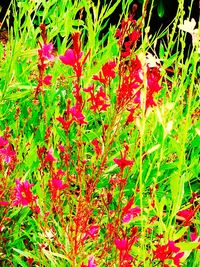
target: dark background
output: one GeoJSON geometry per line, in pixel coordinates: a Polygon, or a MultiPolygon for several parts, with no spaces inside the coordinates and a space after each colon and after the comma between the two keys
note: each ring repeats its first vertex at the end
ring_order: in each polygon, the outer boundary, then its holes
{"type": "MultiPolygon", "coordinates": [[[[153,11],[150,23],[150,32],[153,36],[160,28],[162,30],[168,26],[174,18],[176,14],[178,6],[178,0],[154,0],[154,6],[153,11]]],[[[120,3],[115,11],[110,17],[107,27],[103,30],[102,34],[105,34],[109,29],[110,24],[113,25],[117,25],[119,21],[120,15],[122,12],[122,6],[120,3]]],[[[129,10],[130,14],[134,14],[135,19],[137,19],[141,16],[142,12],[142,5],[144,0],[135,0],[131,6],[129,10]]],[[[200,14],[200,0],[194,0],[191,13],[191,18],[194,18],[198,23],[200,14]]],[[[10,3],[10,0],[0,0],[1,11],[0,14],[0,22],[2,22],[10,3]]],[[[191,0],[184,0],[185,19],[188,17],[189,13],[188,7],[191,5],[191,0]]],[[[186,41],[186,47],[189,47],[191,44],[191,37],[192,36],[188,35],[186,41]]],[[[13,24],[12,12],[9,19],[9,25],[13,24]]],[[[5,21],[1,28],[5,30],[7,26],[5,21]]],[[[147,10],[147,15],[148,15],[150,7],[151,0],[149,0],[149,4],[147,10]]],[[[117,0],[108,0],[106,2],[108,3],[113,2],[114,4],[117,0]]],[[[93,0],[94,3],[97,4],[98,0],[93,0]]],[[[83,20],[84,18],[84,12],[83,14],[83,20]]],[[[147,16],[146,21],[149,18],[147,16]]],[[[105,2],[102,0],[101,3],[105,2]]]]}

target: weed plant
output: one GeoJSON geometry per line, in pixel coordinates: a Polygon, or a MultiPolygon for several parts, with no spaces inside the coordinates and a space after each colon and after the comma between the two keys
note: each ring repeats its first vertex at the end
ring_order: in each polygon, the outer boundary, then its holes
{"type": "Polygon", "coordinates": [[[200,266],[199,165],[200,142],[199,105],[199,45],[198,38],[200,30],[193,18],[184,18],[183,0],[179,0],[179,6],[170,33],[168,28],[149,37],[149,24],[152,10],[146,15],[147,1],[144,1],[142,17],[136,21],[128,11],[133,1],[118,0],[109,4],[82,0],[68,0],[30,1],[13,1],[11,5],[14,19],[13,27],[8,24],[9,40],[5,45],[0,44],[0,231],[0,266],[53,266],[73,267],[117,266],[124,267],[179,266],[196,267],[200,266]],[[109,24],[109,17],[121,2],[123,11],[118,24],[105,31],[109,24]],[[186,59],[184,59],[186,34],[191,34],[191,47],[186,59]],[[145,16],[149,17],[148,23],[144,26],[145,16]]]}

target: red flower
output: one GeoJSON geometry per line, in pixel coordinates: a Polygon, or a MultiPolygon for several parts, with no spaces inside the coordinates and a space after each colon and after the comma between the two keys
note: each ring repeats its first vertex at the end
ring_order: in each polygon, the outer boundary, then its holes
{"type": "Polygon", "coordinates": [[[184,256],[184,252],[180,252],[179,254],[180,248],[176,247],[174,242],[172,241],[168,241],[168,244],[164,245],[160,245],[158,244],[156,249],[157,250],[153,251],[154,255],[154,259],[158,259],[162,262],[164,263],[167,260],[172,260],[177,267],[180,267],[180,259],[184,256]]]}
{"type": "Polygon", "coordinates": [[[111,78],[112,80],[115,76],[115,73],[114,68],[116,67],[116,63],[114,61],[111,61],[107,62],[107,63],[103,65],[102,69],[99,74],[100,75],[95,75],[93,76],[93,80],[97,80],[105,85],[108,85],[110,81],[111,78]]]}
{"type": "Polygon", "coordinates": [[[8,206],[9,204],[9,202],[5,201],[0,201],[0,206],[8,206]]]}
{"type": "Polygon", "coordinates": [[[120,239],[118,238],[114,240],[115,244],[118,250],[119,249],[121,251],[129,249],[128,248],[128,240],[126,239],[120,239]]]}
{"type": "Polygon", "coordinates": [[[16,187],[14,188],[14,192],[13,205],[15,206],[19,205],[26,206],[30,204],[33,204],[36,200],[37,198],[38,197],[33,195],[30,189],[33,187],[33,184],[29,184],[29,183],[26,179],[24,182],[20,182],[17,178],[16,180],[16,187]]]}
{"type": "Polygon", "coordinates": [[[128,160],[124,158],[126,157],[123,157],[119,159],[118,158],[114,158],[114,162],[120,167],[121,171],[122,173],[124,169],[124,168],[128,166],[132,166],[133,164],[133,160],[128,160]]]}
{"type": "Polygon", "coordinates": [[[64,130],[65,130],[67,133],[72,122],[72,120],[67,121],[66,122],[64,118],[60,116],[61,117],[56,118],[62,125],[64,130]]]}
{"type": "Polygon", "coordinates": [[[51,181],[50,179],[48,184],[51,194],[51,198],[52,200],[56,200],[56,199],[58,196],[58,192],[66,188],[68,188],[68,185],[67,184],[63,184],[63,182],[60,178],[56,177],[52,178],[51,181]]]}
{"type": "Polygon", "coordinates": [[[56,162],[56,158],[54,158],[53,153],[53,149],[52,148],[48,151],[47,152],[47,153],[44,159],[45,164],[47,162],[49,162],[51,165],[55,160],[56,162]]]}
{"type": "Polygon", "coordinates": [[[182,217],[184,220],[185,225],[189,225],[189,224],[191,220],[194,216],[198,209],[193,210],[191,207],[190,209],[188,209],[182,210],[177,213],[177,215],[182,217]]]}
{"type": "Polygon", "coordinates": [[[94,139],[91,143],[94,147],[95,152],[98,158],[101,154],[102,152],[102,151],[99,145],[99,143],[97,139],[94,139]]]}
{"type": "Polygon", "coordinates": [[[97,111],[99,112],[104,111],[108,110],[107,109],[110,105],[105,102],[108,100],[108,99],[106,95],[103,91],[103,89],[101,86],[99,90],[95,95],[94,90],[94,85],[91,86],[83,90],[86,92],[89,92],[91,97],[86,101],[93,103],[92,104],[90,108],[92,111],[93,109],[95,113],[97,111]]]}

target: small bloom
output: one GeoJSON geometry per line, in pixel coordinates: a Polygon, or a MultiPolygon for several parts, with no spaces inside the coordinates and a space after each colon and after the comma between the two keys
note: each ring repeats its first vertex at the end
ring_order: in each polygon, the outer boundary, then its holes
{"type": "Polygon", "coordinates": [[[53,155],[53,148],[52,148],[48,151],[47,152],[47,153],[44,159],[44,162],[49,162],[51,165],[55,160],[56,162],[56,159],[53,155]]]}
{"type": "Polygon", "coordinates": [[[8,145],[6,148],[2,149],[0,149],[0,156],[2,156],[2,157],[7,164],[9,164],[16,155],[16,152],[12,149],[11,145],[8,145]]]}
{"type": "Polygon", "coordinates": [[[150,53],[147,53],[146,57],[146,61],[147,65],[151,68],[159,66],[157,65],[160,64],[160,59],[157,58],[150,53]]]}
{"type": "Polygon", "coordinates": [[[81,51],[78,55],[77,55],[73,49],[69,49],[65,52],[64,56],[61,56],[59,57],[63,64],[68,65],[74,67],[76,63],[80,60],[83,54],[81,51]]]}
{"type": "Polygon", "coordinates": [[[194,47],[197,43],[198,47],[198,53],[200,53],[199,38],[200,38],[199,35],[199,31],[197,27],[195,30],[196,22],[193,17],[191,20],[192,21],[187,20],[184,20],[184,23],[179,25],[178,24],[179,29],[184,31],[190,33],[192,37],[192,42],[194,47]]]}
{"type": "Polygon", "coordinates": [[[1,136],[0,137],[0,148],[2,148],[8,144],[8,141],[1,136]]]}
{"type": "Polygon", "coordinates": [[[196,22],[193,17],[190,22],[190,20],[184,20],[184,23],[183,24],[179,24],[178,27],[179,29],[189,33],[192,34],[193,34],[196,24],[196,22]]]}
{"type": "MultiPolygon", "coordinates": [[[[50,191],[51,195],[51,199],[54,200],[56,200],[57,196],[58,198],[58,193],[62,190],[66,188],[68,188],[68,184],[63,183],[63,181],[59,178],[61,177],[54,177],[50,180],[49,180],[48,184],[50,191]]],[[[59,173],[56,174],[59,176],[59,173]]]]}
{"type": "Polygon", "coordinates": [[[76,122],[82,125],[85,124],[87,124],[86,120],[85,122],[85,117],[82,113],[80,107],[78,105],[74,105],[76,106],[71,107],[69,111],[69,112],[72,116],[72,119],[76,122]]]}
{"type": "Polygon", "coordinates": [[[5,201],[0,201],[0,206],[8,206],[9,204],[9,202],[5,201]]]}
{"type": "Polygon", "coordinates": [[[33,184],[30,184],[26,179],[24,182],[20,182],[17,178],[16,181],[16,185],[14,189],[14,193],[13,204],[15,206],[19,205],[26,206],[30,204],[32,204],[36,201],[37,197],[32,194],[31,189],[33,186],[33,184]]]}
{"type": "Polygon", "coordinates": [[[116,238],[114,241],[117,248],[117,249],[121,251],[129,249],[128,248],[128,240],[126,239],[122,239],[116,238]]]}
{"type": "Polygon", "coordinates": [[[134,165],[133,164],[133,160],[128,160],[123,157],[119,159],[118,158],[114,158],[114,162],[120,167],[121,171],[123,171],[125,167],[130,166],[134,165]]]}
{"type": "Polygon", "coordinates": [[[43,60],[47,59],[45,60],[54,60],[54,55],[52,54],[53,48],[53,44],[51,43],[47,44],[45,44],[41,45],[41,49],[38,50],[38,53],[41,59],[43,60]]]}
{"type": "Polygon", "coordinates": [[[91,143],[94,147],[95,152],[98,158],[100,156],[102,152],[101,149],[100,144],[99,146],[99,141],[96,139],[94,139],[91,143]]]}
{"type": "Polygon", "coordinates": [[[94,256],[90,256],[89,260],[88,261],[88,267],[97,267],[97,264],[96,266],[94,256]]]}
{"type": "Polygon", "coordinates": [[[176,247],[174,242],[172,241],[167,241],[169,242],[165,245],[162,245],[158,244],[155,251],[153,251],[154,255],[154,259],[158,259],[162,262],[164,263],[167,260],[172,260],[177,267],[180,267],[180,260],[184,255],[184,253],[183,252],[179,252],[180,250],[180,248],[176,247]]]}
{"type": "Polygon", "coordinates": [[[47,75],[43,80],[43,83],[46,85],[50,85],[51,84],[52,76],[51,75],[47,75]]]}

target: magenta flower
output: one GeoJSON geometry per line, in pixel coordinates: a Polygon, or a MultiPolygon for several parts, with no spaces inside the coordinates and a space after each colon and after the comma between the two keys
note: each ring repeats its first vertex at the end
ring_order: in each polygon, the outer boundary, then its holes
{"type": "Polygon", "coordinates": [[[96,266],[94,256],[90,256],[89,260],[88,261],[88,267],[97,267],[97,264],[96,266]]]}
{"type": "Polygon", "coordinates": [[[76,122],[82,125],[85,124],[87,124],[86,120],[85,122],[85,117],[82,113],[80,107],[77,105],[76,105],[72,107],[71,108],[69,111],[69,112],[72,116],[72,119],[76,122]]]}
{"type": "Polygon", "coordinates": [[[133,218],[138,216],[139,215],[141,211],[140,207],[136,206],[138,207],[132,208],[125,214],[123,218],[123,222],[127,223],[128,222],[133,218]]]}
{"type": "Polygon", "coordinates": [[[94,255],[90,256],[88,260],[88,264],[86,265],[82,263],[81,267],[97,267],[97,266],[95,262],[94,256],[92,256],[94,255]]]}
{"type": "Polygon", "coordinates": [[[128,248],[128,240],[126,239],[122,239],[116,238],[114,241],[117,248],[117,249],[121,251],[129,249],[128,248]]]}
{"type": "Polygon", "coordinates": [[[14,193],[13,204],[15,206],[19,205],[26,206],[30,204],[32,204],[36,201],[37,197],[32,194],[31,189],[33,186],[33,184],[30,184],[26,179],[24,182],[20,182],[17,178],[16,181],[16,185],[14,189],[14,193]]]}
{"type": "Polygon", "coordinates": [[[53,48],[53,44],[51,43],[47,44],[45,44],[41,45],[41,49],[38,50],[38,53],[41,59],[43,60],[47,59],[45,60],[54,60],[54,55],[52,54],[53,48]]]}
{"type": "Polygon", "coordinates": [[[45,76],[45,78],[43,79],[43,83],[46,85],[50,85],[51,84],[52,76],[50,75],[49,75],[45,76]]]}
{"type": "Polygon", "coordinates": [[[8,165],[16,155],[16,152],[12,149],[11,145],[8,145],[6,148],[2,149],[0,149],[0,157],[2,156],[3,159],[8,165]]]}
{"type": "Polygon", "coordinates": [[[75,51],[73,49],[69,49],[65,52],[64,56],[61,56],[59,57],[63,64],[68,65],[74,67],[76,63],[80,60],[83,54],[83,52],[79,52],[78,56],[75,51]]]}
{"type": "Polygon", "coordinates": [[[0,148],[2,148],[8,144],[8,141],[6,140],[1,136],[0,137],[0,148]]]}
{"type": "Polygon", "coordinates": [[[60,177],[61,176],[65,175],[64,174],[63,171],[61,174],[58,170],[57,176],[59,176],[57,177],[54,176],[51,180],[49,180],[48,184],[50,191],[51,195],[51,199],[55,201],[58,196],[58,193],[62,190],[66,188],[68,188],[68,184],[64,184],[61,178],[60,177]]]}
{"type": "Polygon", "coordinates": [[[90,238],[94,239],[98,236],[100,227],[97,225],[91,225],[87,231],[86,232],[84,236],[83,240],[84,242],[87,238],[92,237],[90,238]]]}

